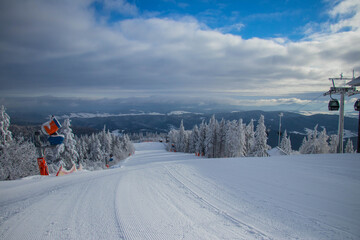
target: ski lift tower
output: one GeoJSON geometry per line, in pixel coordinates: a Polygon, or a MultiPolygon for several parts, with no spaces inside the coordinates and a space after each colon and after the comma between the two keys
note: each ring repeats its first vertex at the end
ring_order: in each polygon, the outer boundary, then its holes
{"type": "Polygon", "coordinates": [[[329,108],[329,111],[337,111],[340,107],[339,118],[338,132],[339,146],[339,153],[343,153],[343,146],[344,124],[344,109],[345,95],[350,96],[360,93],[353,84],[349,87],[345,86],[347,83],[345,82],[350,80],[354,81],[355,80],[354,73],[353,71],[353,78],[344,78],[342,73],[340,74],[340,78],[330,78],[328,79],[332,81],[332,86],[329,91],[323,94],[325,96],[330,95],[331,100],[330,100],[328,108],[329,108]],[[339,87],[335,87],[335,81],[343,81],[343,86],[339,87]],[[340,105],[337,99],[333,99],[331,95],[338,95],[336,94],[340,94],[340,105]]]}
{"type": "MultiPolygon", "coordinates": [[[[358,130],[357,147],[357,153],[360,153],[360,99],[356,99],[358,100],[354,103],[354,110],[359,112],[358,125],[358,130]]],[[[356,78],[355,78],[351,81],[346,84],[349,85],[353,87],[358,86],[360,86],[360,76],[356,78]]],[[[352,95],[354,95],[353,93],[352,95]]]]}

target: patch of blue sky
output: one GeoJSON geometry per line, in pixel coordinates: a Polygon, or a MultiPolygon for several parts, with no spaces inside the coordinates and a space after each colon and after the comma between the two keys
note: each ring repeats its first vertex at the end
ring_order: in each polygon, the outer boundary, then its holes
{"type": "Polygon", "coordinates": [[[181,1],[169,0],[136,0],[127,2],[135,7],[138,11],[138,15],[130,14],[124,12],[104,10],[103,2],[99,1],[93,4],[96,14],[103,15],[107,14],[107,20],[109,24],[129,18],[143,18],[152,17],[178,19],[185,17],[192,17],[209,28],[215,30],[240,36],[245,39],[256,38],[286,38],[295,41],[303,38],[306,34],[304,27],[308,24],[319,24],[330,21],[327,12],[330,6],[330,2],[326,1],[315,0],[259,0],[255,1],[249,0],[224,0],[220,1],[216,0],[185,0],[181,1]]]}

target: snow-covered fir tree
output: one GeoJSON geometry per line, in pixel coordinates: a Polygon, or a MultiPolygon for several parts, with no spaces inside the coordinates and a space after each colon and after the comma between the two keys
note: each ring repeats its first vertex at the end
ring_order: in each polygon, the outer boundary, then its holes
{"type": "Polygon", "coordinates": [[[71,168],[73,164],[78,163],[79,155],[79,154],[76,147],[76,140],[71,128],[71,122],[69,118],[68,118],[64,120],[60,133],[64,135],[64,140],[63,145],[64,149],[62,153],[60,155],[62,159],[66,164],[66,168],[71,168]]]}
{"type": "Polygon", "coordinates": [[[0,180],[12,180],[28,176],[33,175],[39,174],[39,170],[37,164],[37,160],[38,156],[34,144],[21,138],[15,139],[7,143],[2,149],[0,155],[0,180]]]}
{"type": "Polygon", "coordinates": [[[317,153],[321,153],[324,154],[329,153],[330,149],[328,142],[329,137],[326,132],[326,130],[324,127],[323,129],[320,133],[318,137],[319,152],[317,153]]]}
{"type": "Polygon", "coordinates": [[[37,160],[37,153],[34,144],[30,142],[25,140],[21,137],[17,139],[13,139],[11,131],[9,130],[10,122],[10,118],[6,111],[5,107],[1,105],[0,112],[0,180],[11,180],[20,178],[35,174],[38,174],[37,160]]]}
{"type": "Polygon", "coordinates": [[[233,121],[228,121],[227,124],[227,128],[225,140],[225,149],[226,157],[237,157],[237,144],[238,140],[237,131],[237,124],[235,120],[233,121]]]}
{"type": "Polygon", "coordinates": [[[337,153],[337,151],[339,140],[338,135],[334,134],[330,136],[330,142],[329,146],[330,144],[329,148],[330,146],[329,152],[332,153],[337,153]]]}
{"type": "Polygon", "coordinates": [[[112,134],[104,128],[100,133],[89,136],[83,136],[79,138],[80,144],[76,144],[79,155],[84,157],[80,160],[87,169],[99,169],[104,168],[106,163],[112,158],[114,160],[110,163],[114,164],[123,159],[134,153],[135,149],[128,135],[124,134],[125,135],[117,136],[112,134]]]}
{"type": "Polygon", "coordinates": [[[207,125],[203,120],[199,128],[199,138],[197,143],[196,144],[196,153],[197,153],[202,156],[206,155],[205,154],[205,150],[206,148],[205,146],[205,142],[207,129],[207,125]]]}
{"type": "Polygon", "coordinates": [[[98,135],[92,134],[91,138],[90,153],[90,158],[92,161],[99,162],[105,162],[106,158],[105,154],[102,150],[101,142],[100,141],[98,135]]]}
{"type": "Polygon", "coordinates": [[[255,141],[254,121],[252,118],[251,120],[247,126],[246,125],[245,133],[245,137],[246,143],[245,141],[246,156],[250,156],[252,155],[254,151],[255,141]]]}
{"type": "Polygon", "coordinates": [[[255,133],[255,139],[254,152],[254,156],[260,157],[264,157],[267,156],[267,150],[271,149],[270,148],[270,147],[267,143],[267,139],[268,139],[263,115],[261,115],[258,121],[258,122],[255,133]]]}
{"type": "Polygon", "coordinates": [[[246,153],[245,144],[245,127],[243,123],[241,118],[238,122],[234,120],[232,121],[227,123],[227,128],[225,141],[226,155],[228,157],[244,157],[246,153]]]}
{"type": "Polygon", "coordinates": [[[319,125],[315,125],[314,130],[307,130],[307,137],[304,137],[302,145],[300,147],[299,152],[302,154],[313,154],[328,153],[331,149],[328,144],[328,136],[326,133],[326,129],[324,128],[322,132],[319,133],[317,129],[319,125]]]}
{"type": "Polygon", "coordinates": [[[218,123],[216,119],[215,120],[215,115],[213,115],[209,122],[206,133],[205,142],[205,156],[209,158],[213,158],[216,157],[217,145],[216,147],[217,139],[217,134],[218,123]]]}
{"type": "Polygon", "coordinates": [[[199,140],[199,130],[197,125],[195,125],[190,135],[189,140],[189,152],[191,153],[195,153],[196,151],[196,145],[199,140]]]}
{"type": "Polygon", "coordinates": [[[83,162],[83,159],[86,159],[86,151],[83,144],[82,138],[81,138],[77,136],[75,136],[76,145],[76,149],[79,156],[77,164],[79,164],[83,162]]]}
{"type": "Polygon", "coordinates": [[[11,180],[27,176],[34,174],[38,172],[37,163],[36,159],[37,159],[36,149],[33,143],[26,141],[21,137],[17,139],[13,139],[11,131],[9,130],[10,124],[10,118],[6,111],[5,107],[1,105],[0,110],[0,180],[11,180]]]}
{"type": "Polygon", "coordinates": [[[5,107],[2,105],[1,104],[0,111],[0,148],[8,144],[12,141],[12,134],[10,130],[9,131],[10,122],[10,118],[6,111],[5,107]]]}
{"type": "Polygon", "coordinates": [[[242,157],[246,156],[246,138],[245,136],[246,132],[246,128],[244,124],[242,119],[241,118],[238,122],[237,127],[238,149],[237,157],[242,157]]]}
{"type": "Polygon", "coordinates": [[[183,120],[181,120],[181,121],[178,134],[178,138],[175,145],[176,146],[176,150],[180,152],[186,152],[187,140],[187,135],[186,135],[183,123],[183,120]]]}
{"type": "Polygon", "coordinates": [[[168,150],[182,151],[182,145],[180,141],[184,142],[185,146],[184,152],[196,153],[196,156],[200,154],[210,158],[227,157],[242,157],[247,156],[247,151],[246,144],[249,144],[249,147],[257,151],[257,156],[266,156],[266,151],[269,147],[266,143],[267,139],[266,130],[263,120],[259,120],[260,123],[256,134],[258,142],[258,148],[255,148],[255,133],[253,130],[253,124],[252,120],[248,126],[243,123],[242,119],[230,121],[225,121],[223,118],[219,123],[213,114],[207,125],[203,120],[198,129],[197,124],[191,132],[183,130],[183,121],[180,125],[179,130],[171,130],[168,135],[169,142],[168,145],[168,150]],[[180,137],[182,131],[185,137],[180,137]],[[264,136],[264,140],[260,140],[261,136],[264,136]],[[249,136],[250,140],[246,138],[249,136]]]}
{"type": "Polygon", "coordinates": [[[103,130],[99,134],[99,140],[101,144],[101,151],[104,153],[109,153],[111,152],[111,148],[112,138],[110,131],[106,131],[106,126],[104,126],[103,130]]]}
{"type": "MultiPolygon", "coordinates": [[[[120,151],[114,151],[113,149],[112,154],[116,156],[119,160],[123,159],[127,157],[135,152],[135,148],[130,139],[128,135],[125,134],[121,139],[120,137],[120,139],[122,143],[120,151]]],[[[114,139],[119,139],[118,137],[114,136],[114,139]]]]}
{"type": "Polygon", "coordinates": [[[226,132],[226,123],[224,119],[222,119],[218,125],[217,132],[217,141],[216,146],[217,144],[217,150],[216,157],[225,157],[226,153],[225,152],[226,132]]]}
{"type": "Polygon", "coordinates": [[[280,145],[280,148],[286,153],[290,155],[292,153],[292,149],[291,144],[290,136],[287,136],[287,131],[285,130],[283,135],[282,138],[280,145]]]}
{"type": "Polygon", "coordinates": [[[317,149],[315,145],[316,143],[317,133],[318,135],[317,129],[318,125],[316,125],[313,131],[309,129],[305,130],[307,131],[307,135],[308,136],[304,137],[302,144],[299,149],[299,152],[302,154],[312,154],[316,153],[317,149]]]}
{"type": "Polygon", "coordinates": [[[177,151],[176,147],[178,143],[177,144],[178,138],[178,131],[175,129],[171,129],[168,135],[168,139],[169,141],[167,147],[168,151],[177,151]]]}
{"type": "Polygon", "coordinates": [[[348,138],[345,149],[345,153],[355,153],[353,143],[351,139],[349,138],[348,138]]]}
{"type": "Polygon", "coordinates": [[[118,138],[114,136],[112,140],[111,148],[111,152],[104,153],[105,160],[106,158],[110,158],[110,154],[111,154],[116,157],[120,159],[124,157],[122,154],[123,148],[126,148],[125,143],[125,141],[123,142],[118,138]]]}

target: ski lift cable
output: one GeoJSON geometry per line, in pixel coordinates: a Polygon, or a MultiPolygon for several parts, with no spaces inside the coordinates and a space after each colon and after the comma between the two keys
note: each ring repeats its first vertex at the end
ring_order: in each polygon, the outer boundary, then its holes
{"type": "Polygon", "coordinates": [[[298,112],[303,108],[310,104],[311,103],[315,101],[324,95],[322,94],[320,94],[320,95],[311,100],[309,100],[309,102],[299,107],[295,110],[292,112],[298,112]]]}

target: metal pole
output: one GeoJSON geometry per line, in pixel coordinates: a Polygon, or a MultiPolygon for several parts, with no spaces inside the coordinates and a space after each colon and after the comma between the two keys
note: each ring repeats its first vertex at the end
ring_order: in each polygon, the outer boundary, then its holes
{"type": "Polygon", "coordinates": [[[358,132],[357,147],[357,153],[360,153],[360,112],[359,110],[359,115],[358,128],[358,132]]]}
{"type": "Polygon", "coordinates": [[[279,124],[279,130],[278,135],[279,133],[278,142],[278,147],[280,147],[280,143],[281,139],[280,141],[281,137],[281,118],[283,115],[283,113],[280,113],[279,116],[280,117],[279,124]]]}
{"type": "Polygon", "coordinates": [[[339,138],[339,153],[343,153],[343,141],[344,123],[344,100],[345,92],[343,91],[341,91],[340,109],[339,118],[338,136],[339,138]]]}

